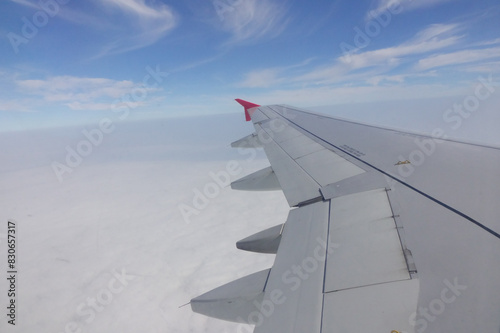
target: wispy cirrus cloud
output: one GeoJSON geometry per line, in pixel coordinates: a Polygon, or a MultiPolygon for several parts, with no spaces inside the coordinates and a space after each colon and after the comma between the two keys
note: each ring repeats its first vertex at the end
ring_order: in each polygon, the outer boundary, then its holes
{"type": "Polygon", "coordinates": [[[399,12],[411,11],[424,8],[435,6],[448,2],[455,0],[378,0],[373,7],[373,8],[368,11],[366,18],[368,20],[380,15],[380,14],[389,10],[395,10],[399,12]]]}
{"type": "Polygon", "coordinates": [[[466,50],[448,53],[433,55],[429,57],[419,60],[417,68],[424,70],[432,68],[461,64],[470,63],[486,60],[493,59],[500,59],[500,47],[495,47],[493,48],[466,50]]]}
{"type": "MultiPolygon", "coordinates": [[[[329,64],[309,64],[300,68],[267,68],[250,71],[238,85],[250,88],[272,88],[271,93],[260,92],[255,100],[261,103],[278,103],[281,99],[300,105],[304,102],[317,105],[380,100],[422,98],[457,95],[467,90],[467,80],[459,82],[451,81],[444,76],[440,67],[458,65],[453,68],[465,75],[491,73],[499,68],[500,49],[497,45],[497,40],[478,41],[472,44],[467,42],[467,37],[463,34],[464,26],[460,24],[432,24],[417,32],[412,38],[393,46],[355,53],[347,57],[341,54],[329,64]]],[[[471,77],[472,81],[478,77],[471,77]]]]}
{"type": "Polygon", "coordinates": [[[261,39],[266,39],[274,38],[281,34],[286,28],[289,22],[287,15],[287,6],[286,2],[280,2],[272,0],[240,0],[234,2],[234,5],[222,7],[215,7],[219,20],[219,24],[222,29],[231,35],[231,39],[226,43],[230,45],[245,42],[254,42],[261,39]]]}
{"type": "MultiPolygon", "coordinates": [[[[131,81],[125,80],[120,81],[103,78],[85,78],[69,76],[58,76],[46,79],[28,80],[19,80],[15,82],[17,86],[26,96],[36,96],[46,102],[66,106],[73,110],[86,110],[90,111],[101,110],[108,110],[114,105],[115,101],[121,97],[129,94],[136,89],[141,89],[141,92],[152,92],[158,90],[158,88],[145,87],[131,81]]],[[[131,107],[140,105],[141,102],[129,101],[131,107]]]]}
{"type": "Polygon", "coordinates": [[[498,39],[489,40],[481,42],[478,43],[479,46],[483,46],[494,45],[500,44],[500,38],[496,38],[498,39]]]}
{"type": "Polygon", "coordinates": [[[7,0],[14,3],[24,6],[37,9],[39,8],[36,4],[36,3],[31,2],[27,0],[7,0]]]}
{"type": "Polygon", "coordinates": [[[274,86],[282,83],[286,78],[282,76],[288,71],[293,70],[300,70],[304,68],[314,61],[314,58],[310,58],[300,63],[289,66],[271,68],[256,70],[250,72],[245,75],[245,79],[239,84],[240,87],[253,88],[266,88],[274,86]]]}
{"type": "Polygon", "coordinates": [[[246,74],[244,81],[238,85],[242,87],[255,88],[266,88],[281,83],[283,80],[283,78],[279,78],[280,69],[264,69],[262,70],[257,70],[246,74]]]}
{"type": "Polygon", "coordinates": [[[0,111],[4,111],[13,112],[11,111],[20,112],[28,112],[32,111],[30,108],[25,105],[26,104],[21,101],[15,100],[4,100],[0,99],[0,111]]]}
{"type": "Polygon", "coordinates": [[[422,29],[411,39],[398,45],[386,48],[361,52],[347,56],[342,55],[336,58],[332,64],[316,66],[301,74],[291,73],[283,68],[279,70],[274,68],[255,71],[249,73],[240,85],[248,87],[267,87],[273,84],[284,82],[297,85],[309,84],[318,85],[323,85],[347,82],[366,82],[367,78],[378,77],[411,60],[413,56],[420,55],[441,50],[457,44],[463,38],[457,34],[462,28],[457,24],[435,24],[422,29]]]}
{"type": "Polygon", "coordinates": [[[283,100],[288,104],[298,106],[313,106],[339,104],[395,100],[408,100],[422,98],[432,98],[456,96],[467,93],[468,89],[461,86],[456,86],[450,87],[439,83],[406,85],[396,81],[396,84],[388,86],[382,85],[357,85],[359,84],[332,86],[309,87],[290,89],[277,89],[267,92],[261,92],[246,96],[250,100],[263,105],[274,104],[281,104],[283,100]]]}
{"type": "Polygon", "coordinates": [[[43,80],[39,79],[33,80],[20,80],[16,82],[17,86],[22,89],[26,93],[42,96],[44,100],[58,102],[58,101],[79,100],[90,100],[101,97],[116,98],[129,91],[134,87],[134,83],[126,80],[122,81],[118,81],[102,78],[83,78],[68,76],[59,76],[43,80]]]}
{"type": "Polygon", "coordinates": [[[500,73],[500,61],[492,61],[490,62],[481,62],[477,64],[468,64],[463,67],[462,70],[466,72],[474,73],[489,74],[487,75],[494,73],[500,73]]]}
{"type": "Polygon", "coordinates": [[[450,34],[457,31],[459,27],[453,24],[450,25],[436,24],[430,26],[416,34],[416,36],[410,40],[399,45],[392,47],[359,53],[353,55],[341,57],[340,62],[349,63],[352,69],[365,68],[365,67],[381,65],[385,64],[390,65],[399,63],[403,57],[413,55],[423,54],[432,51],[438,50],[455,44],[460,40],[460,36],[450,34]]]}
{"type": "MultiPolygon", "coordinates": [[[[94,40],[98,50],[93,59],[112,54],[118,54],[142,48],[153,44],[169,33],[177,26],[179,18],[171,8],[159,0],[92,0],[83,4],[69,3],[63,6],[56,3],[57,12],[55,18],[63,20],[71,24],[82,26],[89,30],[99,31],[94,40]],[[124,20],[127,24],[123,24],[124,20]]],[[[37,1],[21,0],[8,0],[14,3],[32,9],[40,10],[41,8],[37,1]]]]}
{"type": "Polygon", "coordinates": [[[397,83],[402,84],[409,78],[423,78],[436,77],[437,73],[432,71],[424,73],[419,74],[411,73],[407,74],[391,75],[382,75],[370,77],[369,76],[366,80],[367,83],[373,86],[377,86],[383,83],[397,83]]]}
{"type": "MultiPolygon", "coordinates": [[[[159,1],[131,0],[105,0],[94,2],[99,6],[108,10],[112,13],[112,17],[120,18],[115,22],[122,22],[123,16],[127,16],[129,24],[125,29],[121,24],[117,23],[117,30],[113,35],[113,40],[106,45],[96,57],[104,56],[110,54],[114,54],[126,52],[142,48],[150,45],[156,42],[177,26],[178,18],[170,7],[159,1]]],[[[109,21],[109,16],[103,18],[109,21]]]]}

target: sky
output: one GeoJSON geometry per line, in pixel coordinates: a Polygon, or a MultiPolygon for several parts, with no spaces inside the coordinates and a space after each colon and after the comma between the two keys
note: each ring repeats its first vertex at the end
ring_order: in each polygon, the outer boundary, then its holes
{"type": "Polygon", "coordinates": [[[121,121],[218,114],[238,112],[233,98],[244,98],[259,104],[286,104],[304,107],[460,96],[468,93],[482,76],[496,82],[500,71],[500,4],[494,0],[363,0],[357,1],[195,0],[176,1],[142,0],[92,0],[81,2],[66,0],[5,0],[0,5],[0,131],[7,131],[98,122],[106,117],[121,121]]]}

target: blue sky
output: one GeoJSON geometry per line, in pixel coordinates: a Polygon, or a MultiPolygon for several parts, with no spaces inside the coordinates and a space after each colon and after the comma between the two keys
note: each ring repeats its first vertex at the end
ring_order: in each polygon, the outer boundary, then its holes
{"type": "Polygon", "coordinates": [[[105,117],[120,120],[148,119],[236,112],[240,108],[232,99],[243,98],[261,104],[284,103],[303,107],[388,100],[410,100],[467,94],[481,76],[497,81],[500,70],[500,3],[496,0],[366,0],[354,1],[196,0],[173,1],[145,0],[41,0],[5,0],[0,5],[0,131],[96,122],[105,117]]]}

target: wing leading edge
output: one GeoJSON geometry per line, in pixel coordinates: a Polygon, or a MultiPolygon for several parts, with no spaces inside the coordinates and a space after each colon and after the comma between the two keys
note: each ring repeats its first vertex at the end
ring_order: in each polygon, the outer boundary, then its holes
{"type": "Polygon", "coordinates": [[[233,184],[234,189],[258,190],[281,189],[292,209],[285,224],[277,226],[239,242],[241,248],[257,252],[276,253],[276,259],[272,268],[219,288],[192,300],[191,305],[194,311],[222,319],[255,324],[255,332],[451,332],[469,332],[475,330],[497,333],[500,329],[500,259],[499,223],[500,209],[494,202],[500,195],[500,186],[495,166],[500,165],[500,150],[493,148],[442,140],[341,120],[282,105],[262,106],[239,100],[254,125],[255,133],[235,143],[237,147],[263,147],[272,166],[233,184]]]}

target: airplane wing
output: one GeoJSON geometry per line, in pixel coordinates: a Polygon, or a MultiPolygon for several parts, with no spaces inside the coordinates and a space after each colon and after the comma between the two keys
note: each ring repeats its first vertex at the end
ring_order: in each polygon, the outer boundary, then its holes
{"type": "Polygon", "coordinates": [[[433,137],[403,132],[334,118],[283,105],[261,106],[237,99],[244,106],[247,119],[253,122],[256,132],[236,142],[232,146],[249,149],[263,148],[270,162],[270,167],[234,182],[231,188],[242,190],[282,190],[291,208],[286,222],[237,242],[238,248],[250,251],[276,254],[274,265],[269,269],[232,282],[191,300],[193,311],[225,320],[253,324],[257,333],[282,332],[379,332],[383,333],[412,332],[500,332],[500,149],[446,139],[444,131],[437,129],[433,137]]]}

